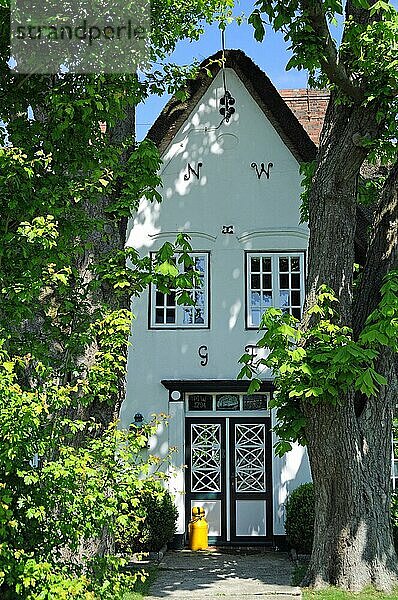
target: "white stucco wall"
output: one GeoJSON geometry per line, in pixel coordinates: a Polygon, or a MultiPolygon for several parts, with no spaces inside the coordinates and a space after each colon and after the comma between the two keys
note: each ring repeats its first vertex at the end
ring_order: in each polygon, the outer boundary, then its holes
{"type": "MultiPolygon", "coordinates": [[[[174,240],[177,232],[184,231],[191,235],[194,251],[210,251],[210,329],[194,330],[148,330],[148,292],[132,302],[134,315],[132,345],[129,351],[127,395],[121,411],[121,424],[126,427],[133,421],[135,412],[141,412],[147,420],[152,413],[167,413],[172,410],[170,425],[152,440],[152,450],[162,457],[168,452],[170,438],[173,443],[183,444],[182,405],[168,407],[168,393],[160,383],[161,379],[236,379],[239,368],[237,362],[247,344],[255,344],[258,337],[257,331],[245,330],[245,250],[306,250],[308,235],[306,225],[299,225],[299,204],[300,188],[299,165],[234,72],[227,69],[227,86],[235,100],[236,112],[229,123],[220,125],[219,100],[224,93],[219,73],[163,156],[163,203],[153,205],[144,200],[132,222],[128,243],[145,255],[156,250],[167,240],[174,240]],[[273,162],[269,180],[263,177],[259,180],[250,164],[273,162]],[[188,161],[196,169],[198,160],[202,162],[199,179],[184,180],[188,161]],[[201,366],[198,347],[207,345],[209,357],[208,366],[201,366]],[[226,235],[221,233],[223,225],[234,225],[234,235],[226,235]]],[[[274,534],[283,534],[283,505],[287,492],[309,478],[307,457],[303,449],[297,448],[282,459],[274,459],[273,468],[274,502],[274,534]]],[[[183,449],[174,459],[176,476],[171,485],[175,492],[183,492],[183,449]]],[[[182,511],[183,499],[182,493],[177,499],[182,511]]],[[[181,516],[179,531],[183,532],[184,520],[181,516]]]]}

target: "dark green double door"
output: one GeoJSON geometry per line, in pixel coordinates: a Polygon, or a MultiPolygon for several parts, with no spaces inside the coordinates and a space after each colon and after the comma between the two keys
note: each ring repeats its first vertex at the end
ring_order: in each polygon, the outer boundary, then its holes
{"type": "Polygon", "coordinates": [[[209,525],[209,537],[211,543],[252,544],[266,544],[272,542],[272,478],[271,425],[269,417],[214,417],[186,418],[185,444],[186,448],[186,508],[187,522],[190,517],[192,506],[199,505],[204,507],[209,525]]]}

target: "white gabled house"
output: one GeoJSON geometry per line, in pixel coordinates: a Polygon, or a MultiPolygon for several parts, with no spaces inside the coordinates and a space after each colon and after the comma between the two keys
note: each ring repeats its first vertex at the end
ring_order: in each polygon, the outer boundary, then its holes
{"type": "Polygon", "coordinates": [[[133,344],[129,351],[127,396],[121,411],[121,424],[128,427],[140,412],[147,421],[154,412],[170,414],[169,426],[161,429],[151,443],[152,452],[164,457],[172,446],[178,448],[172,459],[170,486],[180,510],[176,542],[183,543],[193,504],[205,506],[210,527],[210,541],[224,544],[278,544],[278,537],[284,535],[284,507],[288,492],[311,478],[305,449],[298,446],[282,458],[274,457],[273,412],[266,406],[274,388],[271,374],[264,370],[262,390],[254,396],[246,396],[248,383],[236,380],[239,370],[238,359],[245,351],[257,356],[260,351],[256,345],[261,314],[269,306],[280,307],[299,317],[304,303],[308,227],[300,222],[300,163],[314,159],[316,146],[265,74],[241,50],[226,51],[224,67],[220,62],[221,52],[206,61],[214,77],[209,77],[204,68],[190,84],[188,101],[171,100],[150,130],[149,136],[159,147],[162,158],[163,202],[159,204],[143,201],[132,222],[128,244],[146,256],[182,231],[190,235],[197,270],[201,273],[201,284],[195,291],[196,307],[177,306],[174,297],[152,289],[132,303],[135,316],[133,344]]]}

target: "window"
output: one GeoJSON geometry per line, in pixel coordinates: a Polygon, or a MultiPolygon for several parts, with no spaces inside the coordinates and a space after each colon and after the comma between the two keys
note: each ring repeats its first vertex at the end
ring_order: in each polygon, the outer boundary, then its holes
{"type": "Polygon", "coordinates": [[[299,319],[301,318],[304,299],[304,253],[275,253],[271,254],[261,253],[247,253],[247,325],[250,329],[259,327],[262,314],[271,306],[277,307],[299,319]]]}
{"type": "Polygon", "coordinates": [[[213,394],[205,393],[192,393],[186,394],[186,408],[188,412],[198,412],[203,411],[212,412],[216,412],[255,411],[253,412],[261,411],[269,415],[269,410],[268,405],[270,398],[270,392],[254,394],[249,396],[241,393],[217,393],[213,394]]]}
{"type": "MultiPolygon", "coordinates": [[[[189,290],[190,297],[195,301],[195,305],[178,305],[175,291],[165,294],[157,290],[155,286],[152,286],[151,295],[151,327],[156,328],[207,328],[209,323],[208,312],[208,268],[209,258],[208,253],[203,253],[199,254],[193,253],[192,256],[195,265],[195,269],[199,275],[199,282],[195,288],[189,290]]],[[[179,268],[184,269],[183,264],[179,268]]]]}

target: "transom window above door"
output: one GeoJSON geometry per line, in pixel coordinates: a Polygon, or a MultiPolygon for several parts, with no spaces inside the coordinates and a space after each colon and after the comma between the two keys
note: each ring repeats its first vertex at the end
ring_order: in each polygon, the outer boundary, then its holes
{"type": "Polygon", "coordinates": [[[186,394],[186,412],[206,412],[223,413],[247,411],[255,412],[260,411],[269,415],[269,410],[268,405],[270,398],[270,392],[254,394],[249,395],[240,393],[190,393],[186,394]]]}
{"type": "Polygon", "coordinates": [[[259,328],[261,318],[266,309],[273,307],[279,308],[300,320],[304,301],[304,252],[295,253],[247,253],[247,296],[246,300],[247,312],[247,328],[259,328]]]}
{"type": "MultiPolygon", "coordinates": [[[[208,328],[209,324],[208,290],[209,270],[209,253],[192,253],[191,255],[194,262],[194,268],[198,273],[198,281],[195,288],[188,290],[189,295],[195,301],[195,305],[181,305],[177,304],[176,292],[172,289],[168,295],[156,289],[156,286],[152,286],[151,291],[150,326],[153,328],[208,328]]],[[[184,265],[175,264],[182,270],[184,265]]]]}

